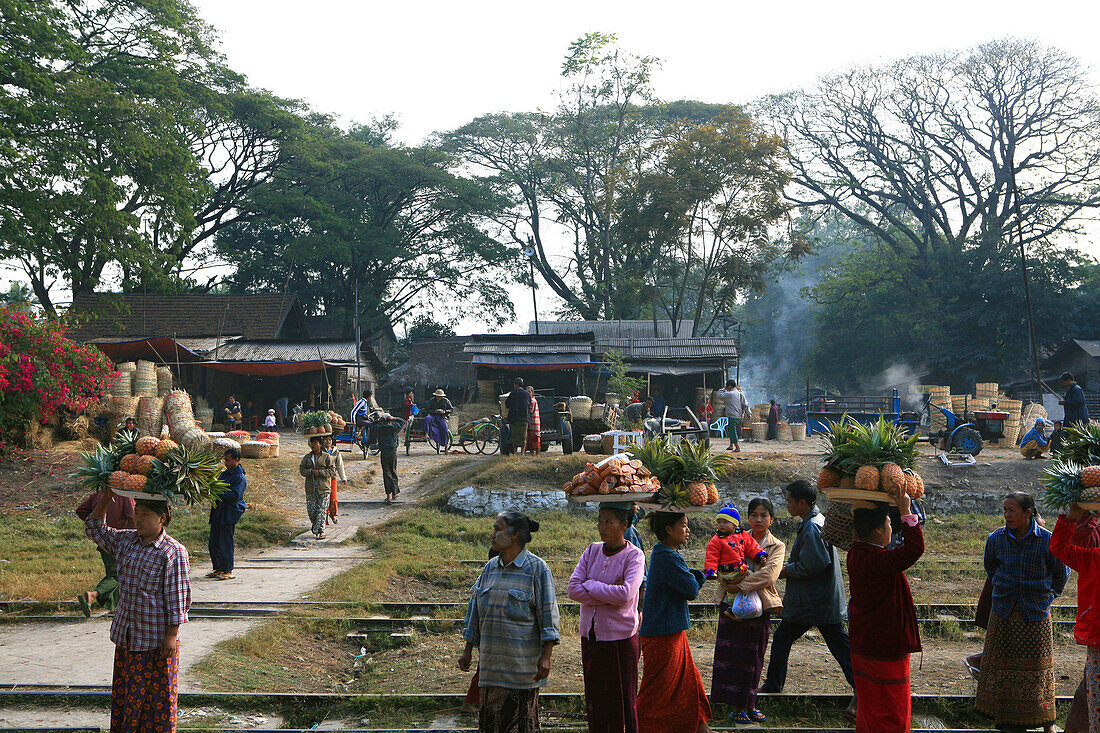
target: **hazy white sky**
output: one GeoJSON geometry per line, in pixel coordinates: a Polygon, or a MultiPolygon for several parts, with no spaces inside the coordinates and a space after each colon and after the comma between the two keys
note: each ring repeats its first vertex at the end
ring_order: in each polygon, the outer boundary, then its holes
{"type": "MultiPolygon", "coordinates": [[[[989,2],[926,0],[920,3],[860,2],[622,2],[561,0],[552,3],[480,2],[379,2],[344,0],[193,0],[204,18],[220,31],[221,47],[232,67],[248,75],[253,83],[283,96],[299,98],[347,123],[393,112],[401,122],[400,138],[415,145],[430,133],[454,128],[482,113],[552,107],[560,80],[559,65],[570,41],[591,30],[617,33],[622,49],[660,57],[664,64],[655,79],[656,93],[665,100],[689,98],[715,102],[746,102],[766,93],[808,85],[819,75],[855,64],[968,46],[1008,35],[1039,39],[1069,51],[1097,70],[1100,64],[1095,2],[989,2]]],[[[519,324],[526,324],[532,312],[529,290],[515,293],[519,324]]],[[[547,288],[539,291],[540,316],[544,317],[554,304],[547,288]]],[[[475,324],[462,323],[463,331],[483,329],[475,324]]]]}

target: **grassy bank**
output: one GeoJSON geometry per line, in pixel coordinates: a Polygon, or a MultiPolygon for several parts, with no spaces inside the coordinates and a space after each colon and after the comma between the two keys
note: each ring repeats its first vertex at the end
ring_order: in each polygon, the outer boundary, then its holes
{"type": "MultiPolygon", "coordinates": [[[[70,501],[30,507],[6,507],[0,519],[0,600],[70,601],[78,593],[94,586],[102,576],[102,563],[94,544],[84,536],[83,522],[76,517],[72,510],[86,494],[65,476],[71,496],[70,501]]],[[[275,477],[280,475],[282,458],[271,461],[245,461],[248,480],[246,499],[250,506],[235,530],[235,543],[238,549],[254,549],[282,542],[294,534],[285,498],[285,490],[278,487],[275,477]]],[[[174,509],[169,533],[187,547],[193,561],[207,559],[208,521],[208,506],[174,509]]]]}

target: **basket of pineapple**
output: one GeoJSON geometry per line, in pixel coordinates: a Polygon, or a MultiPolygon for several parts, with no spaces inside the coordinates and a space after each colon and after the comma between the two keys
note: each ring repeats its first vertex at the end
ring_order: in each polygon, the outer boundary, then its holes
{"type": "Polygon", "coordinates": [[[696,442],[684,441],[672,446],[666,437],[655,437],[640,446],[632,446],[628,451],[656,476],[660,485],[650,502],[640,502],[638,506],[651,511],[685,513],[708,511],[721,500],[715,482],[725,477],[732,463],[732,457],[725,455],[716,455],[711,452],[709,439],[696,442]]]}
{"type": "Polygon", "coordinates": [[[866,426],[846,416],[838,422],[830,424],[826,437],[828,451],[823,458],[825,465],[818,474],[817,487],[830,500],[825,512],[825,522],[821,537],[841,550],[850,549],[853,540],[852,509],[892,502],[903,493],[916,500],[924,496],[924,482],[914,469],[919,453],[917,448],[918,436],[907,435],[896,425],[882,418],[876,423],[866,426]]]}
{"type": "Polygon", "coordinates": [[[192,448],[152,437],[142,437],[135,440],[119,440],[107,448],[100,446],[94,451],[80,453],[83,463],[74,475],[83,487],[96,491],[111,488],[113,493],[131,498],[183,502],[192,505],[202,502],[213,503],[226,488],[226,484],[218,480],[222,468],[220,456],[212,451],[192,448]]]}
{"type": "Polygon", "coordinates": [[[332,434],[332,428],[331,419],[329,413],[325,411],[304,412],[299,416],[298,421],[299,429],[307,438],[315,436],[319,436],[324,437],[332,434]]]}
{"type": "Polygon", "coordinates": [[[1066,437],[1055,459],[1044,471],[1041,480],[1045,489],[1045,504],[1052,510],[1063,510],[1074,504],[1087,511],[1100,511],[1100,426],[1083,426],[1076,425],[1065,428],[1066,437]]]}

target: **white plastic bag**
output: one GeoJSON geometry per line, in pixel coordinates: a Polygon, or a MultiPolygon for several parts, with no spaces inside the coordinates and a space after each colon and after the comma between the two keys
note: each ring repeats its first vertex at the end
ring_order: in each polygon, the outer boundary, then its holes
{"type": "Polygon", "coordinates": [[[762,615],[762,603],[757,592],[753,591],[746,592],[738,591],[735,595],[730,605],[730,610],[735,617],[742,620],[757,618],[762,615]]]}

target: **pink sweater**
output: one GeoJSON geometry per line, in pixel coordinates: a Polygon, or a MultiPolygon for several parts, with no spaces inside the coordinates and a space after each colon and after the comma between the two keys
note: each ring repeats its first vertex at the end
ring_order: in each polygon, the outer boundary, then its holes
{"type": "Polygon", "coordinates": [[[604,542],[595,542],[584,551],[570,579],[568,591],[569,598],[581,604],[579,629],[582,637],[587,637],[592,629],[597,641],[615,641],[629,638],[638,633],[640,623],[637,608],[640,587],[645,575],[645,557],[643,552],[628,541],[625,548],[610,557],[603,553],[604,542]]]}

